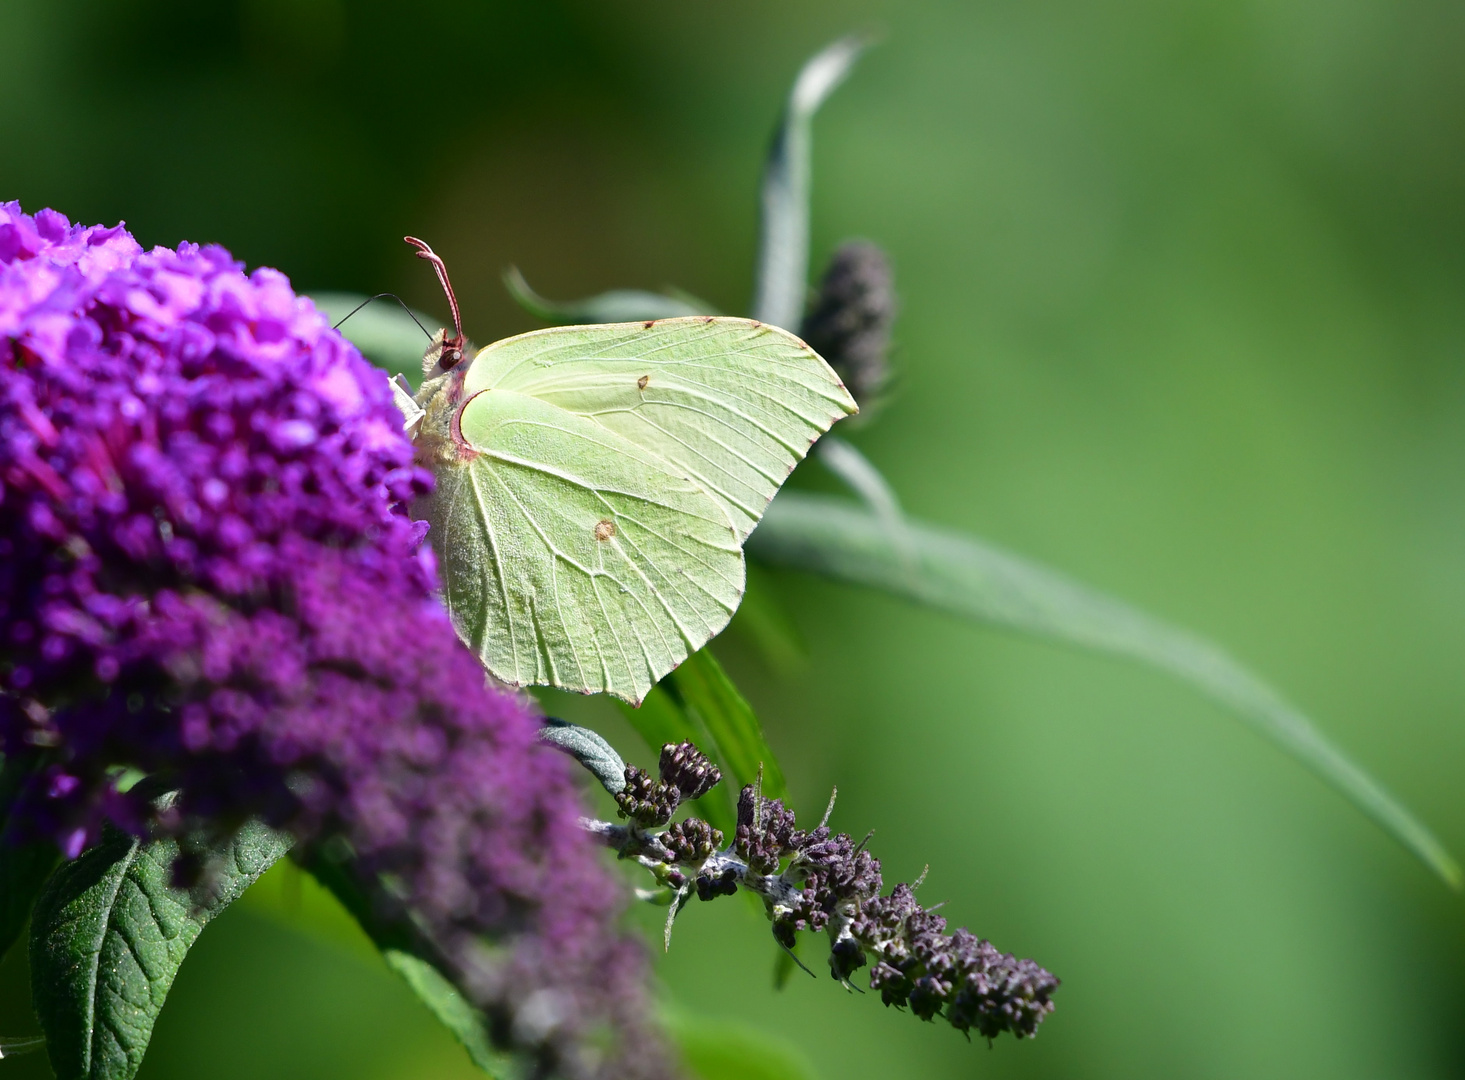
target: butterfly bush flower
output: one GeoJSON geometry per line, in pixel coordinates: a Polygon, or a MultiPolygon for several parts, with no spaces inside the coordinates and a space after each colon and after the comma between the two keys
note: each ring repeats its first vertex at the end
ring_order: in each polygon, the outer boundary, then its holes
{"type": "Polygon", "coordinates": [[[887,1006],[903,1007],[928,1022],[939,1015],[959,1031],[991,1039],[1005,1031],[1029,1039],[1054,1007],[1051,998],[1060,981],[1033,961],[1006,954],[963,928],[947,935],[945,918],[915,901],[915,886],[901,883],[885,896],[879,860],[847,834],[831,832],[826,819],[810,832],[799,829],[793,811],[780,800],[764,798],[756,784],[743,787],[738,798],[736,835],[724,850],[722,834],[697,817],[686,818],[659,832],[676,810],[676,794],[688,797],[688,777],[696,777],[698,795],[705,794],[721,776],[690,743],[666,745],[661,752],[659,781],[634,765],[626,766],[621,816],[631,819],[626,827],[591,821],[586,827],[626,858],[636,859],[673,892],[670,920],[694,890],[701,901],[747,889],[762,897],[777,942],[792,951],[800,931],[824,932],[830,940],[830,974],[847,986],[857,970],[869,966],[869,982],[887,1006]]]}
{"type": "Polygon", "coordinates": [[[432,555],[401,507],[430,488],[431,477],[415,466],[386,382],[277,271],[246,272],[220,247],[143,250],[123,228],[79,228],[49,209],[29,217],[15,203],[0,205],[0,736],[5,755],[32,755],[42,762],[13,814],[73,857],[96,839],[103,824],[189,836],[224,834],[254,814],[309,844],[346,850],[369,880],[392,883],[377,900],[407,914],[490,1020],[497,1041],[537,1053],[541,1071],[570,1075],[659,1076],[664,1066],[646,1030],[640,950],[617,930],[618,891],[577,822],[578,798],[565,758],[535,743],[536,720],[517,698],[490,688],[438,603],[432,555]],[[125,767],[155,779],[123,793],[114,780],[125,767]],[[179,792],[171,803],[146,798],[160,788],[179,792]]]}

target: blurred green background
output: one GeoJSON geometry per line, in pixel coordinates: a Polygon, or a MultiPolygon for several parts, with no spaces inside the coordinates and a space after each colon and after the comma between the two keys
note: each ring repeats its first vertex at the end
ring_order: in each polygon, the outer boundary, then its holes
{"type": "MultiPolygon", "coordinates": [[[[748,302],[760,160],[787,85],[804,55],[850,28],[885,34],[817,121],[815,262],[847,235],[872,237],[892,252],[904,306],[897,332],[898,395],[876,422],[851,434],[922,518],[977,531],[1216,638],[1282,688],[1460,853],[1465,839],[1465,7],[1442,0],[1156,0],[681,4],[660,0],[342,2],[338,0],[3,0],[0,4],[0,195],[88,222],[125,220],[145,244],[214,240],[310,289],[391,290],[440,313],[436,284],[399,237],[427,237],[452,267],[470,333],[481,342],[532,326],[497,285],[510,262],[549,296],[674,283],[735,312],[748,302]]],[[[874,839],[891,882],[932,868],[922,897],[1006,949],[1037,958],[1064,978],[1057,1011],[1035,1043],[976,1044],[801,974],[775,994],[767,923],[739,901],[689,908],[659,974],[685,1010],[757,1024],[795,1044],[826,1077],[1437,1078],[1465,1076],[1465,905],[1330,790],[1192,692],[1150,672],[979,629],[842,586],[769,573],[808,646],[804,670],[779,678],[733,633],[718,651],[762,714],[802,809],[816,814],[833,782],[842,789],[835,825],[874,839]]],[[[472,1076],[464,1055],[306,886],[279,871],[205,933],[171,995],[142,1077],[421,1078],[472,1076]]],[[[28,1032],[20,955],[0,968],[0,1032],[28,1032]]],[[[635,758],[636,741],[602,702],[581,706],[635,758]]],[[[0,1065],[16,1077],[46,1075],[35,1056],[0,1065]]],[[[794,483],[833,486],[813,464],[794,483]]]]}

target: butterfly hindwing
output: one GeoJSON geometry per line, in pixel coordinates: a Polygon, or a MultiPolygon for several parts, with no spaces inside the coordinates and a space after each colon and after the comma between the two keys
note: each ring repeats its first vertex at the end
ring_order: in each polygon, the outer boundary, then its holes
{"type": "Polygon", "coordinates": [[[587,420],[525,395],[494,390],[469,399],[460,417],[463,436],[476,453],[469,459],[439,471],[439,488],[429,515],[442,554],[447,604],[460,633],[497,677],[515,684],[547,684],[584,692],[607,692],[638,702],[653,684],[725,625],[741,597],[745,581],[741,548],[723,509],[695,483],[669,469],[666,463],[587,420]]]}

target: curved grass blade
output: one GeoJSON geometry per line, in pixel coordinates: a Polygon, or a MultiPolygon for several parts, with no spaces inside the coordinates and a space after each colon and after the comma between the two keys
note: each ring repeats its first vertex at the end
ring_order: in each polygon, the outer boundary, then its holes
{"type": "Polygon", "coordinates": [[[716,314],[711,305],[696,301],[686,295],[672,296],[647,291],[626,289],[610,291],[576,301],[558,302],[549,300],[533,290],[517,267],[511,267],[504,275],[505,286],[515,301],[532,315],[547,322],[559,325],[631,322],[700,315],[716,314]]]}
{"type": "Polygon", "coordinates": [[[475,1065],[486,1074],[499,1080],[517,1080],[529,1074],[527,1063],[495,1050],[488,1039],[485,1016],[469,1003],[436,967],[412,953],[393,948],[384,948],[381,953],[388,966],[401,977],[435,1017],[458,1039],[475,1065]]]}
{"type": "Polygon", "coordinates": [[[748,640],[769,670],[781,679],[790,680],[807,667],[808,653],[799,631],[775,593],[776,586],[767,571],[752,561],[746,564],[746,590],[738,610],[729,626],[729,631],[748,640]]]}
{"type": "Polygon", "coordinates": [[[1179,677],[1234,713],[1329,783],[1457,890],[1462,886],[1462,867],[1432,833],[1378,783],[1334,746],[1302,713],[1217,646],[1048,569],[972,537],[906,520],[904,531],[914,558],[907,558],[882,517],[858,505],[836,497],[787,492],[773,502],[748,544],[749,552],[766,561],[880,589],[953,614],[1142,661],[1179,677]]]}
{"type": "Polygon", "coordinates": [[[111,830],[97,847],[54,873],[34,908],[30,946],[33,1002],[47,1039],[49,1055],[58,1080],[130,1080],[141,1065],[154,1026],[180,965],[206,923],[231,903],[291,846],[289,837],[251,821],[231,841],[213,853],[217,871],[204,885],[189,891],[171,885],[172,868],[179,849],[173,840],[146,841],[111,830]]]}
{"type": "Polygon", "coordinates": [[[753,316],[764,323],[796,330],[803,318],[808,275],[812,121],[814,114],[848,73],[868,42],[863,36],[849,36],[830,44],[805,63],[794,83],[766,163],[762,185],[759,245],[755,282],[753,316]]]}

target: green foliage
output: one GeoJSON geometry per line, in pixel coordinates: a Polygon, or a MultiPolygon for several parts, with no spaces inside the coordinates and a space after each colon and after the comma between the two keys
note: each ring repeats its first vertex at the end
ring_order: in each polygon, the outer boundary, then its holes
{"type": "Polygon", "coordinates": [[[514,1080],[527,1075],[525,1063],[495,1050],[488,1039],[485,1019],[482,1013],[473,1007],[437,968],[413,953],[398,948],[384,947],[381,952],[389,967],[401,977],[435,1017],[462,1043],[470,1058],[483,1072],[497,1080],[514,1080]]]}
{"type": "Polygon", "coordinates": [[[806,1057],[793,1045],[748,1025],[734,1022],[712,1020],[675,1010],[667,1016],[667,1026],[675,1038],[687,1067],[698,1080],[817,1080],[817,1073],[806,1057]]]}
{"type": "Polygon", "coordinates": [[[672,673],[668,682],[683,706],[711,736],[722,760],[732,772],[733,789],[752,783],[761,773],[763,796],[770,798],[786,798],[788,793],[783,773],[765,737],[757,717],[710,651],[703,649],[690,657],[672,673]]]}
{"type": "Polygon", "coordinates": [[[1462,887],[1461,866],[1428,829],[1318,731],[1307,717],[1215,645],[1029,561],[970,537],[901,519],[894,527],[889,517],[839,498],[789,492],[771,506],[750,548],[766,561],[873,587],[965,617],[1145,662],[1175,675],[1208,695],[1319,775],[1421,859],[1454,889],[1462,887]]]}
{"type": "Polygon", "coordinates": [[[58,1080],[129,1080],[139,1069],[155,1023],[183,959],[205,926],[290,848],[290,839],[257,823],[247,823],[233,839],[209,855],[210,875],[205,883],[188,891],[171,885],[171,876],[179,845],[170,840],[145,841],[110,830],[101,843],[54,873],[34,908],[30,948],[33,1002],[47,1039],[48,1052],[58,1080]]]}
{"type": "Polygon", "coordinates": [[[527,1073],[525,1061],[493,1049],[484,1015],[469,1003],[433,961],[433,952],[408,921],[383,919],[350,862],[330,858],[318,851],[301,853],[302,866],[352,915],[388,964],[439,1021],[456,1037],[478,1069],[499,1080],[518,1080],[527,1073]]]}
{"type": "Polygon", "coordinates": [[[625,763],[618,753],[602,736],[590,729],[550,717],[547,726],[540,730],[539,737],[542,741],[552,743],[569,753],[612,794],[620,792],[625,786],[625,763]]]}
{"type": "Polygon", "coordinates": [[[754,317],[775,325],[796,329],[802,321],[808,279],[810,190],[811,186],[812,120],[821,105],[845,78],[867,43],[862,37],[852,36],[834,42],[807,61],[793,84],[765,169],[761,193],[760,233],[755,282],[754,317]]]}
{"type": "Polygon", "coordinates": [[[691,316],[717,314],[711,305],[692,297],[666,295],[638,290],[624,289],[614,290],[576,301],[556,302],[542,297],[531,288],[521,272],[515,267],[506,272],[504,280],[510,295],[527,311],[544,321],[559,325],[572,324],[598,324],[642,321],[691,316]]]}

